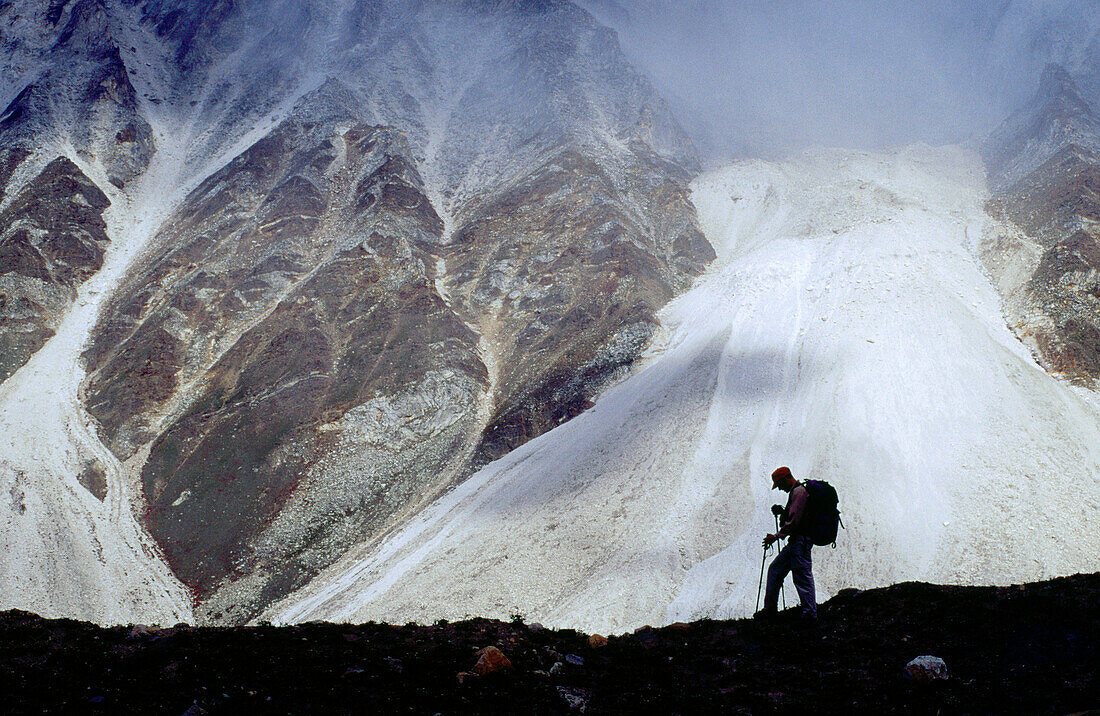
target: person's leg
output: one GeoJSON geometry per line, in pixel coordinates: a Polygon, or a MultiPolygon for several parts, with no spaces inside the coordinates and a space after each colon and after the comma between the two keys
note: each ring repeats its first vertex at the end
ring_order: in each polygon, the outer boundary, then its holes
{"type": "Polygon", "coordinates": [[[792,574],[792,579],[799,596],[804,615],[811,617],[816,617],[817,613],[815,586],[812,571],[812,560],[811,555],[812,543],[808,537],[794,537],[790,541],[787,549],[791,552],[789,568],[792,574]]]}
{"type": "Polygon", "coordinates": [[[764,611],[776,611],[778,606],[779,591],[783,581],[791,569],[790,543],[779,552],[768,568],[767,577],[767,582],[764,601],[764,611]]]}

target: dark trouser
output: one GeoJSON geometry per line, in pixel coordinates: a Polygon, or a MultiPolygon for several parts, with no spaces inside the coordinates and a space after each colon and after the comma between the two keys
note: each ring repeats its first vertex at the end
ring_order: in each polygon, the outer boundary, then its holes
{"type": "Polygon", "coordinates": [[[764,610],[776,610],[780,587],[787,574],[791,573],[794,584],[800,599],[803,612],[808,616],[816,616],[817,610],[811,558],[812,541],[806,536],[792,536],[768,568],[767,581],[764,603],[764,610]]]}

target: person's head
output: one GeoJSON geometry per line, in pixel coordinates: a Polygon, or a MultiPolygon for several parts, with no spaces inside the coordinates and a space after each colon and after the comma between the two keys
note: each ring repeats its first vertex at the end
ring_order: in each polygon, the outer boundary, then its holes
{"type": "Polygon", "coordinates": [[[773,484],[772,489],[778,488],[785,492],[789,492],[798,484],[793,475],[788,467],[783,466],[776,469],[771,475],[773,484]]]}

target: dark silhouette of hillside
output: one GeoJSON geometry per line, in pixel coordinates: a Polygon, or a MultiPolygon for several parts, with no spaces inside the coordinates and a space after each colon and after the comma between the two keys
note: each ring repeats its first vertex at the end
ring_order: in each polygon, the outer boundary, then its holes
{"type": "Polygon", "coordinates": [[[708,620],[640,630],[605,640],[570,630],[550,630],[515,619],[510,623],[480,619],[431,626],[315,623],[286,627],[102,627],[70,620],[48,620],[20,610],[0,613],[0,668],[4,674],[6,713],[72,712],[135,713],[642,713],[1075,713],[1099,708],[1100,573],[1011,587],[960,587],[910,583],[860,592],[848,589],[824,605],[818,625],[708,620]],[[904,666],[918,655],[935,655],[946,661],[949,679],[925,684],[905,677],[904,666]],[[497,646],[512,667],[474,676],[479,649],[497,646]]]}

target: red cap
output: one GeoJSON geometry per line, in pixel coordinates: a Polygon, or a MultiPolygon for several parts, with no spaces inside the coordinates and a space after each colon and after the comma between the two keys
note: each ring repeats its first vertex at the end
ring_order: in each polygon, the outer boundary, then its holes
{"type": "Polygon", "coordinates": [[[793,478],[793,475],[789,467],[782,466],[773,471],[771,476],[773,482],[772,489],[776,489],[778,487],[778,483],[782,478],[789,477],[793,478]]]}

